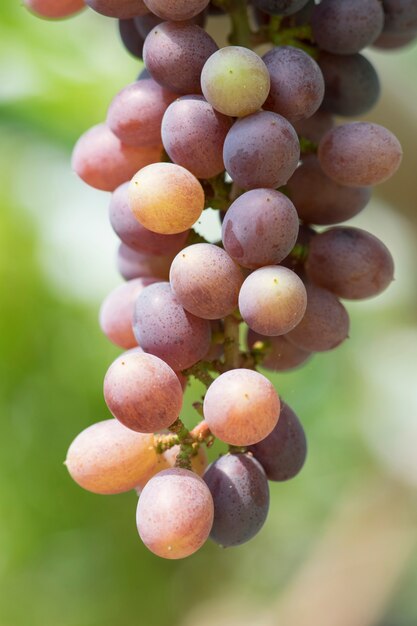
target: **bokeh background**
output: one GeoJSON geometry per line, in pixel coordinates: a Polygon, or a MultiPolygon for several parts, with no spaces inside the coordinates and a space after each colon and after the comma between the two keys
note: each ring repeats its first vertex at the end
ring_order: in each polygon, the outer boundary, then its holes
{"type": "MultiPolygon", "coordinates": [[[[271,513],[263,530],[252,542],[239,548],[223,550],[209,543],[195,556],[180,562],[161,561],[142,546],[135,528],[136,494],[102,497],[83,492],[69,478],[63,464],[68,444],[85,426],[109,417],[102,397],[102,378],[117,351],[102,335],[97,324],[98,306],[107,292],[121,281],[114,267],[116,242],[107,219],[108,195],[85,187],[70,170],[70,151],[82,131],[102,120],[113,94],[136,77],[141,64],[123,50],[113,21],[87,12],[66,22],[48,23],[31,16],[17,0],[1,0],[0,13],[0,626],[214,626],[417,626],[417,366],[416,265],[417,47],[394,53],[366,52],[379,69],[384,95],[370,118],[393,129],[404,145],[404,166],[394,179],[377,189],[371,205],[353,223],[372,231],[390,247],[396,261],[396,282],[377,300],[348,304],[352,319],[351,337],[339,350],[314,358],[306,367],[294,373],[274,376],[276,388],[302,419],[309,441],[309,458],[301,475],[288,484],[271,484],[271,513]]],[[[188,390],[188,405],[199,389],[188,390]]],[[[185,420],[194,420],[191,409],[185,409],[185,420]]]]}

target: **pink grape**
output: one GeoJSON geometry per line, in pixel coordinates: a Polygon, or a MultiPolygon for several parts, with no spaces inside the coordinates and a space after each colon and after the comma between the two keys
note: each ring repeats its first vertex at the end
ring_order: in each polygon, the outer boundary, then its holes
{"type": "Polygon", "coordinates": [[[183,392],[179,381],[175,373],[164,361],[153,355],[134,350],[124,354],[115,360],[108,370],[104,382],[104,396],[107,406],[112,413],[123,425],[138,432],[149,433],[168,428],[178,417],[183,403],[183,392]]]}
{"type": "Polygon", "coordinates": [[[85,6],[84,0],[24,0],[24,4],[39,17],[50,19],[57,19],[69,17],[81,11],[85,6]]]}
{"type": "Polygon", "coordinates": [[[234,369],[221,374],[211,385],[208,389],[205,397],[203,410],[205,419],[212,433],[221,440],[231,445],[244,446],[252,444],[262,440],[272,431],[276,424],[279,416],[280,403],[279,398],[272,384],[267,378],[255,371],[246,369],[234,369]]]}
{"type": "Polygon", "coordinates": [[[242,286],[239,297],[239,309],[244,320],[251,329],[266,336],[273,336],[286,334],[300,322],[306,310],[307,300],[306,290],[302,281],[293,271],[281,266],[268,266],[257,270],[248,276],[242,286]]]}
{"type": "Polygon", "coordinates": [[[156,452],[153,446],[153,435],[138,433],[127,428],[115,419],[109,419],[92,425],[80,433],[74,440],[69,448],[65,464],[73,480],[86,490],[99,494],[115,494],[132,490],[137,484],[147,481],[149,477],[164,467],[164,462],[156,452]]]}
{"type": "Polygon", "coordinates": [[[147,352],[155,355],[162,359],[171,366],[173,370],[180,371],[190,367],[203,358],[207,353],[210,347],[211,329],[209,321],[195,316],[188,312],[183,308],[173,292],[169,283],[156,283],[145,288],[139,296],[136,302],[134,318],[134,332],[140,346],[147,352]]]}
{"type": "Polygon", "coordinates": [[[209,535],[213,522],[214,509],[212,496],[204,481],[194,473],[188,470],[177,468],[173,468],[161,472],[152,478],[145,486],[140,496],[137,509],[137,525],[139,534],[143,542],[154,554],[167,559],[178,559],[186,557],[192,554],[202,547],[209,535]]]}
{"type": "Polygon", "coordinates": [[[80,137],[74,148],[72,156],[72,167],[78,176],[90,186],[105,191],[114,191],[118,186],[132,178],[137,171],[145,166],[160,160],[162,151],[160,146],[145,147],[136,147],[123,144],[111,131],[105,124],[100,124],[90,129],[80,137]]]}
{"type": "Polygon", "coordinates": [[[99,320],[100,326],[104,334],[115,344],[125,349],[133,348],[138,344],[133,333],[133,320],[134,306],[137,298],[141,291],[148,285],[158,281],[157,279],[149,278],[137,278],[120,285],[110,292],[103,302],[100,309],[99,320]]]}
{"type": "Polygon", "coordinates": [[[149,10],[146,6],[143,0],[85,0],[88,5],[95,11],[108,17],[113,17],[121,19],[127,19],[147,13],[149,10]]]}
{"type": "Polygon", "coordinates": [[[138,171],[131,181],[129,189],[129,205],[136,219],[146,228],[154,232],[165,235],[181,233],[191,227],[200,216],[203,210],[205,198],[203,189],[197,178],[184,168],[172,163],[156,163],[138,171]]]}
{"type": "Polygon", "coordinates": [[[108,110],[106,123],[114,134],[125,144],[142,147],[149,146],[161,146],[161,127],[162,119],[167,108],[178,96],[161,86],[153,79],[149,78],[132,83],[120,91],[113,99],[108,110]]]}
{"type": "Polygon", "coordinates": [[[209,0],[144,0],[145,4],[151,12],[166,20],[182,21],[191,19],[204,10],[209,3],[209,0]]]}
{"type": "Polygon", "coordinates": [[[173,292],[180,303],[187,311],[201,318],[214,320],[222,318],[230,314],[237,307],[239,291],[243,281],[243,276],[239,267],[224,250],[212,244],[198,243],[183,249],[174,259],[170,271],[170,281],[173,292]]]}
{"type": "Polygon", "coordinates": [[[118,249],[117,260],[117,267],[119,272],[125,280],[130,280],[136,278],[157,278],[163,280],[167,280],[169,276],[169,271],[172,260],[172,256],[157,256],[138,252],[121,243],[118,249]]]}

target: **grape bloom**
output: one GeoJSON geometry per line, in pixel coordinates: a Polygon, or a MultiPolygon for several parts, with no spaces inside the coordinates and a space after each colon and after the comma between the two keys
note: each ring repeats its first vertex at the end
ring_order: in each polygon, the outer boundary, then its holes
{"type": "Polygon", "coordinates": [[[382,94],[378,73],[362,51],[371,45],[387,51],[405,46],[417,38],[417,6],[415,0],[251,0],[224,0],[220,3],[201,0],[23,0],[33,15],[52,20],[76,15],[84,8],[116,20],[122,43],[130,54],[143,61],[134,78],[109,101],[105,119],[83,133],[73,149],[72,170],[94,189],[110,192],[109,221],[119,240],[116,265],[124,281],[103,300],[98,321],[105,336],[124,352],[108,367],[104,380],[104,398],[112,418],[86,427],[70,444],[65,465],[74,481],[95,494],[115,494],[131,490],[137,492],[137,530],[143,542],[156,556],[179,560],[199,550],[209,538],[224,547],[241,545],[255,536],[266,522],[269,505],[269,481],[281,482],[297,477],[306,460],[307,442],[302,422],[264,373],[292,371],[347,341],[350,330],[349,316],[343,301],[375,297],[386,289],[394,278],[394,262],[384,243],[366,231],[343,224],[367,208],[373,187],[389,179],[401,165],[401,143],[386,127],[367,121],[336,122],[335,115],[353,118],[371,110],[382,94]],[[229,30],[229,46],[205,30],[206,16],[217,12],[229,30]],[[218,211],[219,241],[205,238],[200,221],[204,210],[218,211]],[[191,407],[184,400],[185,387],[195,379],[204,389],[191,407]],[[222,455],[209,459],[207,452],[217,437],[225,445],[222,455]],[[258,44],[266,44],[260,57],[258,44]]]}

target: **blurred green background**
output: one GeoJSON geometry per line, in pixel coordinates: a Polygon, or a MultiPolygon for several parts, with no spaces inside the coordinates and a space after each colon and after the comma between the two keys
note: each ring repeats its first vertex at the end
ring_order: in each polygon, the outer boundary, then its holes
{"type": "MultiPolygon", "coordinates": [[[[69,478],[63,464],[68,445],[85,426],[109,417],[102,396],[102,378],[117,350],[102,336],[97,323],[98,303],[120,280],[114,268],[115,239],[107,220],[108,195],[86,188],[69,169],[72,145],[85,129],[103,119],[111,97],[136,76],[141,65],[123,50],[113,21],[88,12],[66,22],[50,23],[32,17],[16,0],[2,0],[0,11],[0,355],[0,626],[148,626],[169,625],[410,626],[417,625],[417,510],[415,504],[417,469],[416,185],[415,169],[417,137],[417,47],[390,54],[371,52],[384,86],[382,101],[370,118],[391,128],[405,145],[405,162],[400,174],[377,190],[372,204],[353,222],[372,231],[390,247],[396,262],[396,281],[387,293],[373,301],[348,305],[352,319],[351,339],[335,352],[316,357],[301,371],[273,377],[278,391],[303,419],[309,442],[309,458],[301,475],[288,484],[271,486],[271,513],[263,530],[252,542],[239,548],[222,550],[209,542],[197,555],[179,563],[160,560],[142,546],[135,527],[136,494],[102,498],[80,490],[69,478]]],[[[187,406],[200,390],[188,390],[187,406]]],[[[187,407],[185,417],[192,424],[193,412],[187,407]]]]}

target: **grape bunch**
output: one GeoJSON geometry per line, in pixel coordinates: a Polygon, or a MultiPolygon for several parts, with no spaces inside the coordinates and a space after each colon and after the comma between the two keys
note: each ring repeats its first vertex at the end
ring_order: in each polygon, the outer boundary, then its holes
{"type": "MultiPolygon", "coordinates": [[[[118,20],[120,35],[128,51],[144,61],[145,69],[110,102],[106,120],[82,134],[73,151],[72,167],[81,179],[96,189],[111,192],[109,220],[120,241],[117,263],[125,282],[108,295],[100,309],[100,325],[107,338],[125,351],[110,366],[104,380],[104,399],[113,418],[92,425],[76,437],[68,451],[66,465],[74,481],[93,493],[114,494],[132,490],[138,491],[137,526],[140,537],[153,553],[169,559],[183,558],[197,551],[209,537],[223,547],[240,545],[256,535],[266,520],[269,503],[268,481],[285,481],[297,475],[305,462],[307,446],[302,423],[258,367],[278,373],[298,368],[315,354],[335,349],[349,336],[349,317],[342,300],[366,299],[382,293],[393,279],[394,263],[386,246],[369,232],[343,224],[365,209],[374,187],[394,175],[403,155],[396,136],[380,125],[363,121],[340,121],[340,117],[357,117],[371,109],[380,95],[377,72],[361,51],[369,45],[394,50],[417,37],[417,0],[252,0],[86,0],[86,4],[98,13],[118,20]],[[201,421],[190,430],[181,419],[184,390],[191,377],[205,385],[205,395],[192,405],[201,421]],[[222,230],[221,241],[210,243],[194,229],[204,209],[217,210],[222,230]],[[221,48],[204,28],[208,15],[210,23],[230,19],[230,45],[221,48]],[[229,447],[209,465],[206,451],[216,438],[229,447]],[[270,44],[262,58],[253,49],[262,44],[270,44]]],[[[83,0],[25,0],[31,10],[46,18],[62,18],[84,8],[83,0]]]]}

